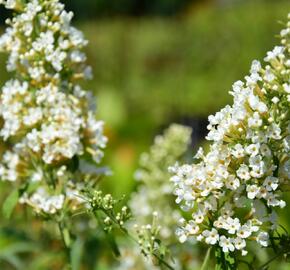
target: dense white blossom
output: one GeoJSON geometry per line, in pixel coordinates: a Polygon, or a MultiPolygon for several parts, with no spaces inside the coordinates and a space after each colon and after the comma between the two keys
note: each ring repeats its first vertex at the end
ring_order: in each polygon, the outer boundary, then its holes
{"type": "Polygon", "coordinates": [[[277,207],[283,208],[286,204],[283,200],[284,186],[289,185],[289,133],[290,129],[289,104],[290,62],[289,58],[290,48],[290,21],[281,33],[282,45],[274,48],[265,58],[266,64],[263,68],[259,61],[253,61],[250,74],[245,77],[245,82],[239,81],[235,83],[230,93],[233,97],[233,106],[227,106],[214,115],[209,116],[209,120],[207,140],[211,141],[210,150],[205,154],[203,150],[199,150],[195,158],[196,162],[189,165],[173,166],[169,169],[172,174],[171,180],[175,186],[176,203],[181,204],[182,209],[191,212],[192,218],[187,221],[183,220],[181,225],[177,232],[180,242],[184,242],[190,237],[208,244],[218,246],[225,252],[241,251],[242,256],[247,254],[247,242],[254,240],[265,248],[269,243],[269,232],[277,227],[277,215],[275,211],[277,207]]]}
{"type": "Polygon", "coordinates": [[[64,203],[65,197],[63,194],[57,195],[53,195],[47,194],[47,193],[44,188],[39,188],[28,198],[26,194],[20,199],[20,203],[26,203],[30,205],[35,208],[37,212],[43,211],[47,213],[54,214],[59,210],[62,209],[64,203]]]}
{"type": "MultiPolygon", "coordinates": [[[[86,65],[86,56],[83,51],[87,43],[82,33],[70,24],[73,14],[64,10],[64,5],[57,0],[35,0],[29,1],[10,0],[1,2],[7,9],[13,9],[15,13],[14,18],[6,20],[9,26],[4,34],[0,39],[0,50],[8,54],[7,70],[16,73],[15,78],[8,81],[3,87],[0,93],[0,118],[3,123],[0,130],[0,137],[6,150],[0,157],[0,179],[6,181],[16,182],[20,185],[26,183],[27,189],[21,201],[47,213],[53,214],[62,208],[66,200],[73,200],[68,194],[78,194],[79,183],[86,177],[80,173],[74,173],[79,167],[81,163],[87,162],[96,163],[100,162],[107,139],[103,134],[103,121],[96,120],[91,94],[81,88],[78,82],[91,77],[91,68],[86,65]],[[28,186],[36,183],[39,187],[34,193],[28,186]]],[[[74,201],[79,201],[76,195],[74,201]]]]}

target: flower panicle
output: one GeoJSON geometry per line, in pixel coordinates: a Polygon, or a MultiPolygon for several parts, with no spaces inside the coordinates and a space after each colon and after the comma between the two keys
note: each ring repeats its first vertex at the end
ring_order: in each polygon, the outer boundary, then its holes
{"type": "Polygon", "coordinates": [[[87,57],[83,51],[88,42],[84,37],[83,33],[70,24],[74,14],[65,10],[63,4],[58,0],[34,0],[30,1],[18,0],[2,0],[0,4],[15,11],[13,17],[7,20],[8,27],[0,39],[0,50],[8,54],[7,69],[14,77],[5,84],[0,92],[0,116],[2,124],[0,128],[0,138],[4,146],[4,151],[0,157],[0,179],[21,187],[20,202],[30,205],[38,212],[54,215],[66,208],[73,210],[83,203],[79,196],[82,190],[87,185],[86,180],[96,178],[99,173],[91,170],[84,172],[88,168],[94,166],[101,161],[107,140],[104,134],[104,123],[95,117],[94,99],[90,92],[83,90],[79,83],[83,80],[91,78],[91,68],[86,64],[87,57]]]}
{"type": "Polygon", "coordinates": [[[290,21],[280,33],[281,44],[266,54],[264,68],[258,60],[253,61],[249,75],[244,80],[235,82],[230,93],[233,97],[233,106],[227,106],[214,115],[209,116],[208,134],[206,138],[211,142],[210,149],[206,154],[201,148],[195,157],[195,162],[191,164],[178,165],[170,167],[171,179],[175,186],[176,203],[181,205],[182,209],[191,213],[191,219],[187,220],[181,219],[177,235],[182,243],[191,238],[209,245],[221,248],[223,253],[231,253],[236,252],[246,256],[249,241],[255,241],[264,248],[270,245],[270,233],[278,227],[278,217],[275,208],[284,208],[286,204],[282,197],[285,185],[289,185],[289,173],[290,161],[289,157],[290,129],[289,104],[290,100],[290,87],[289,83],[290,73],[290,21]]]}

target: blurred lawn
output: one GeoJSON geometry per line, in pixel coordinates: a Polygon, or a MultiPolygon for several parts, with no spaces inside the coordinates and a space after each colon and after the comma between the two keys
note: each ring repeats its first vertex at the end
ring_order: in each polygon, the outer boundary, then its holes
{"type": "MultiPolygon", "coordinates": [[[[271,49],[278,41],[274,36],[279,33],[281,26],[277,21],[285,20],[290,7],[290,1],[267,1],[241,2],[235,5],[219,6],[205,4],[191,10],[182,16],[174,19],[170,18],[145,18],[139,19],[119,18],[78,23],[78,27],[85,32],[86,37],[90,42],[87,50],[90,63],[94,69],[95,79],[85,86],[97,94],[100,118],[106,121],[107,131],[110,141],[106,155],[105,163],[110,165],[115,174],[106,183],[107,187],[116,194],[128,193],[134,184],[132,177],[139,154],[149,146],[154,135],[173,121],[182,122],[186,119],[206,118],[208,114],[215,112],[232,100],[228,93],[233,82],[244,77],[247,73],[253,59],[262,59],[265,55],[267,50],[271,49]]],[[[8,78],[3,65],[4,57],[0,56],[2,71],[0,75],[1,82],[8,78]]]]}

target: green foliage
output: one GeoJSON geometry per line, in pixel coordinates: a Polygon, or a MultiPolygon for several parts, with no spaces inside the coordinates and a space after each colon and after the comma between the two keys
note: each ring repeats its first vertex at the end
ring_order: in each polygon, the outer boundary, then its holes
{"type": "Polygon", "coordinates": [[[280,27],[277,21],[286,16],[286,11],[289,6],[288,2],[271,2],[266,5],[250,4],[242,4],[238,7],[205,9],[197,12],[192,16],[186,17],[180,20],[142,19],[137,21],[127,20],[120,21],[114,20],[99,22],[83,24],[82,26],[90,40],[89,52],[91,64],[95,65],[95,81],[89,86],[99,91],[116,91],[121,93],[126,105],[131,120],[139,117],[139,121],[147,117],[158,124],[168,121],[168,119],[187,115],[206,115],[217,110],[229,101],[227,93],[230,89],[232,82],[240,78],[245,74],[250,63],[254,58],[262,59],[267,49],[271,48],[275,42],[273,36],[279,31],[280,27]]]}
{"type": "Polygon", "coordinates": [[[30,244],[26,242],[16,242],[8,245],[2,248],[0,248],[0,265],[1,267],[1,262],[5,261],[17,269],[21,270],[25,266],[23,262],[19,257],[20,253],[27,253],[32,252],[36,250],[36,246],[32,244],[30,244]]]}
{"type": "Polygon", "coordinates": [[[234,257],[231,256],[231,254],[225,253],[223,252],[221,248],[217,247],[215,253],[216,261],[216,265],[215,270],[233,270],[237,269],[237,265],[235,260],[234,257]]]}
{"type": "Polygon", "coordinates": [[[72,270],[76,270],[80,269],[82,253],[83,251],[83,245],[84,245],[83,241],[79,238],[77,239],[76,239],[71,248],[71,255],[70,253],[71,258],[72,270]]]}
{"type": "Polygon", "coordinates": [[[4,202],[3,207],[2,205],[3,214],[5,218],[9,219],[14,209],[18,202],[19,198],[19,191],[16,189],[10,193],[4,202]]]}

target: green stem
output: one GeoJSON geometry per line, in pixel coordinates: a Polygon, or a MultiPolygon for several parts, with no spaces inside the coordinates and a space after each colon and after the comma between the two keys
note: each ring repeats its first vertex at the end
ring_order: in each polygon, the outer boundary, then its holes
{"type": "Polygon", "coordinates": [[[206,270],[208,266],[210,259],[210,255],[212,247],[209,247],[206,254],[205,258],[202,265],[201,270],[206,270]]]}
{"type": "Polygon", "coordinates": [[[68,243],[63,224],[62,222],[58,222],[57,225],[58,223],[58,229],[59,229],[62,240],[64,246],[67,259],[68,270],[69,269],[71,269],[71,254],[70,247],[68,243]]]}
{"type": "MultiPolygon", "coordinates": [[[[134,242],[138,245],[139,245],[138,240],[130,234],[129,233],[125,228],[121,226],[117,220],[116,220],[114,216],[110,214],[107,210],[103,209],[98,209],[101,211],[106,215],[111,218],[111,219],[118,227],[120,231],[128,237],[134,242]]],[[[162,258],[159,255],[155,253],[151,254],[164,266],[170,270],[174,270],[174,268],[170,265],[162,258]]],[[[94,213],[95,218],[96,217],[96,213],[94,213]]]]}
{"type": "Polygon", "coordinates": [[[154,253],[152,254],[159,262],[159,263],[166,267],[170,270],[176,270],[164,260],[158,255],[154,253]]]}
{"type": "Polygon", "coordinates": [[[284,251],[282,252],[281,252],[277,254],[261,266],[257,269],[260,270],[264,270],[265,268],[266,267],[272,262],[284,254],[285,254],[285,251],[284,251]]]}

